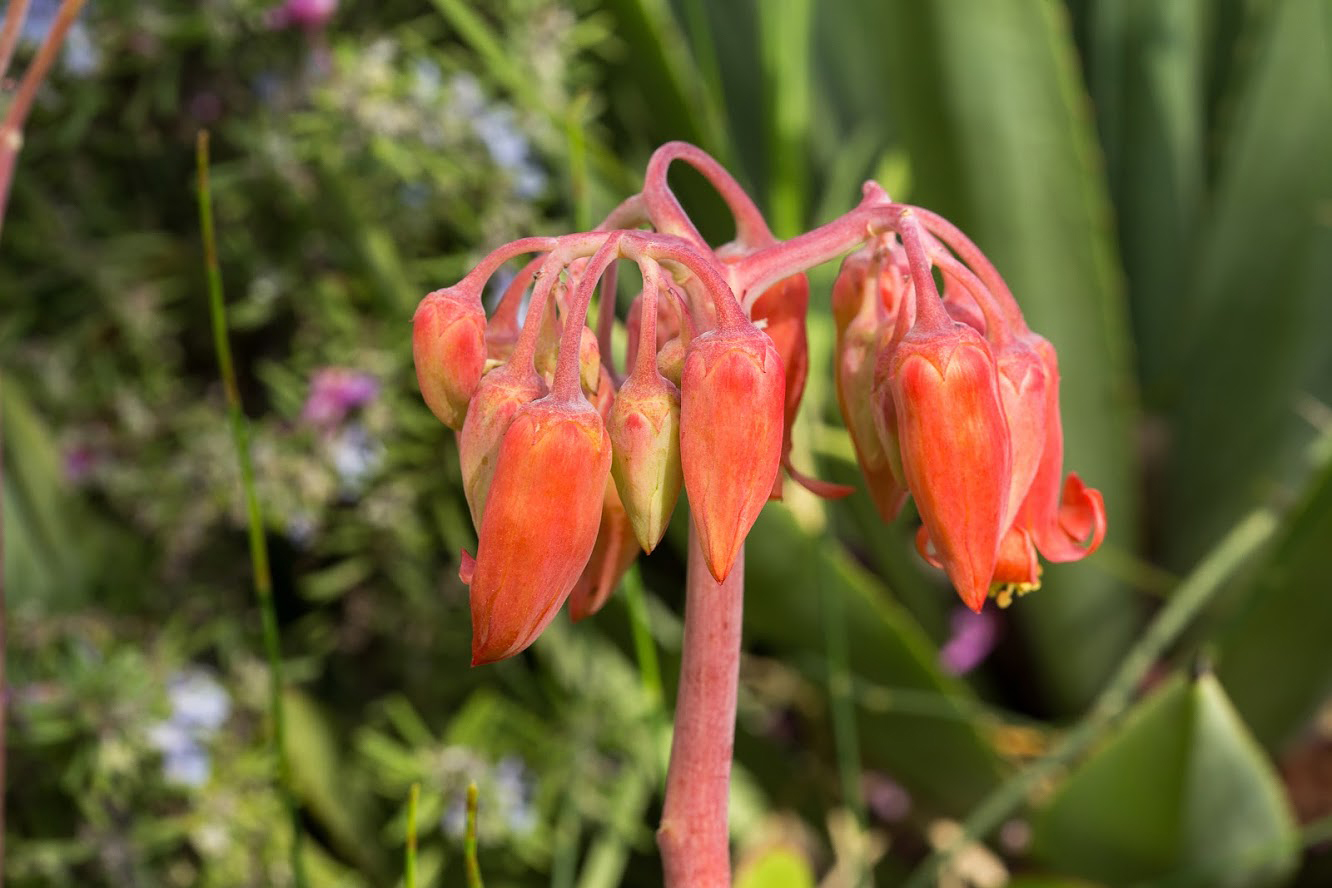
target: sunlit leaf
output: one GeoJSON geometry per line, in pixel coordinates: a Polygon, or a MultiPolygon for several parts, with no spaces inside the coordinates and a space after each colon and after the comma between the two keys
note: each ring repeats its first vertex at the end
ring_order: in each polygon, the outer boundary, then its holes
{"type": "Polygon", "coordinates": [[[1278,884],[1296,864],[1299,844],[1293,818],[1273,768],[1240,719],[1213,675],[1205,674],[1195,680],[1174,679],[1137,707],[1117,731],[1067,778],[1034,822],[1033,854],[1058,871],[1115,884],[1168,878],[1170,883],[1215,886],[1256,886],[1278,884]]]}

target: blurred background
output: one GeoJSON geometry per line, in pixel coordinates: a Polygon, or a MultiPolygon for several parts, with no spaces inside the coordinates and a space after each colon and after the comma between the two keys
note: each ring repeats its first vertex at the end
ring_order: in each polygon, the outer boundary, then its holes
{"type": "MultiPolygon", "coordinates": [[[[8,789],[5,873],[12,886],[292,885],[288,832],[268,753],[267,673],[247,551],[244,504],[212,347],[193,179],[195,131],[211,129],[220,260],[267,534],[286,672],[287,747],[312,886],[400,885],[409,788],[419,783],[419,885],[462,885],[463,789],[478,783],[480,863],[488,884],[566,888],[661,884],[654,842],[681,628],[684,509],[666,545],[639,563],[605,611],[573,628],[562,618],[523,656],[471,670],[466,589],[457,579],[457,552],[476,543],[461,490],[454,437],[422,405],[411,365],[409,317],[423,293],[455,282],[488,250],[518,236],[587,228],[639,186],[648,154],[662,140],[684,138],[717,155],[749,189],[783,238],[850,210],[866,177],[959,223],[995,260],[1035,328],[1060,349],[1067,467],[1104,492],[1111,530],[1102,551],[1079,565],[1047,566],[1041,591],[975,618],[912,549],[914,515],[883,526],[864,492],[828,505],[795,490],[766,509],[751,539],[732,824],[741,884],[753,888],[900,884],[978,803],[1079,726],[1102,689],[1137,672],[1128,709],[1026,795],[999,827],[952,859],[942,885],[1332,885],[1332,5],[1325,0],[741,0],[324,0],[91,0],[31,115],[0,250],[4,575],[9,600],[8,789]],[[1204,604],[1161,651],[1148,627],[1178,592],[1204,604]]],[[[832,387],[829,265],[812,274],[810,382],[796,433],[795,464],[828,479],[860,484],[832,387]]],[[[687,169],[671,180],[706,236],[720,244],[733,233],[720,201],[687,169]]],[[[57,5],[34,0],[17,61],[30,59],[57,5]]]]}

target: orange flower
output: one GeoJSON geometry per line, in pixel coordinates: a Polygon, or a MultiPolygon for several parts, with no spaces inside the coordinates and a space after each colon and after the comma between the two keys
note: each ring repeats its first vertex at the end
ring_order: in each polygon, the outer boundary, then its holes
{"type": "Polygon", "coordinates": [[[936,297],[937,315],[927,324],[918,323],[889,355],[888,379],[893,398],[904,474],[936,556],[965,603],[976,612],[982,608],[996,570],[1012,467],[1008,430],[1001,403],[995,363],[987,342],[970,327],[947,320],[936,297]]]}
{"type": "Polygon", "coordinates": [[[413,354],[418,383],[425,402],[439,420],[454,430],[461,428],[471,399],[481,378],[486,358],[486,317],[480,301],[463,295],[451,288],[434,291],[423,298],[413,317],[413,354]]]}
{"type": "Polygon", "coordinates": [[[680,452],[684,480],[693,519],[710,572],[718,582],[723,582],[770,493],[779,468],[782,454],[785,374],[777,351],[769,337],[748,324],[709,331],[692,340],[687,351],[681,389],[680,452]]]}
{"type": "Polygon", "coordinates": [[[478,549],[469,587],[473,629],[473,665],[496,661],[520,652],[532,643],[563,605],[587,565],[598,536],[611,459],[611,444],[599,414],[585,399],[562,401],[550,396],[521,408],[504,435],[479,534],[478,549]]]}

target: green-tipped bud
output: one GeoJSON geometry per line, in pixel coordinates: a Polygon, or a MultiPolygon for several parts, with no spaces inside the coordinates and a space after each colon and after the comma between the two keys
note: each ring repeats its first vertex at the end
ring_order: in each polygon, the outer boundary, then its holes
{"type": "Polygon", "coordinates": [[[607,425],[613,448],[612,476],[635,535],[644,550],[650,553],[662,539],[682,486],[679,437],[680,419],[680,395],[676,387],[656,373],[632,375],[622,386],[611,409],[607,425]]]}

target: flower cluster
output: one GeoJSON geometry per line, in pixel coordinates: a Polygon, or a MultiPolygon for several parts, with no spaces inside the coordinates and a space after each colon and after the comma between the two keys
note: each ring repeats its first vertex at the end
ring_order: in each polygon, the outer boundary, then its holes
{"type": "Polygon", "coordinates": [[[791,433],[809,370],[804,320],[810,292],[804,270],[850,251],[835,285],[838,396],[868,487],[885,519],[892,519],[910,494],[923,518],[917,545],[931,563],[943,567],[966,603],[977,611],[992,590],[1006,600],[1039,584],[1037,550],[1053,561],[1078,559],[1098,546],[1106,526],[1100,496],[1071,475],[1061,486],[1062,440],[1058,414],[1058,371],[1051,345],[1028,330],[1012,296],[983,254],[949,223],[926,211],[894,203],[872,182],[855,211],[786,243],[777,241],[746,194],[714,159],[690,145],[670,143],[653,154],[642,192],[627,200],[594,232],[519,240],[495,250],[458,284],[426,295],[414,317],[413,355],[424,400],[441,421],[458,431],[464,489],[479,538],[475,559],[464,553],[462,577],[471,587],[474,664],[502,659],[526,648],[568,600],[574,620],[599,609],[639,552],[657,546],[683,487],[706,566],[718,584],[725,581],[764,503],[781,495],[781,473],[824,497],[844,496],[851,490],[809,478],[790,465],[791,433]],[[703,240],[667,186],[666,171],[675,160],[691,165],[716,187],[736,219],[736,241],[714,249],[703,240]],[[610,357],[618,260],[634,262],[643,283],[627,314],[628,348],[623,374],[610,357]],[[487,282],[511,258],[538,254],[512,279],[489,319],[480,300],[487,282]],[[595,330],[586,323],[598,283],[602,291],[595,330]],[[933,280],[935,268],[946,283],[941,297],[933,280]]]}
{"type": "MultiPolygon", "coordinates": [[[[1055,563],[1080,559],[1100,546],[1106,527],[1100,492],[1086,487],[1074,473],[1062,479],[1063,446],[1058,397],[1059,372],[1054,347],[1027,327],[1015,299],[987,259],[948,222],[918,208],[903,215],[899,234],[881,234],[845,260],[834,287],[833,308],[838,333],[836,379],[839,401],[866,483],[884,519],[892,521],[910,494],[923,520],[915,541],[923,557],[946,572],[966,604],[978,612],[991,592],[1002,604],[1041,585],[1037,551],[1055,563]],[[937,267],[945,285],[939,296],[930,269],[937,267]],[[971,262],[968,267],[944,245],[941,238],[971,262]]],[[[866,190],[870,200],[889,201],[872,185],[866,190]]]]}

